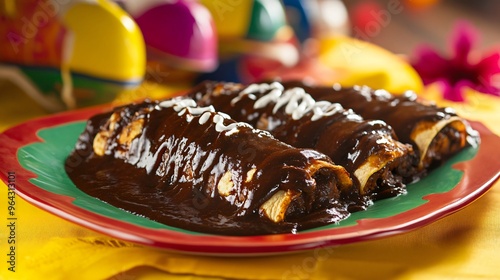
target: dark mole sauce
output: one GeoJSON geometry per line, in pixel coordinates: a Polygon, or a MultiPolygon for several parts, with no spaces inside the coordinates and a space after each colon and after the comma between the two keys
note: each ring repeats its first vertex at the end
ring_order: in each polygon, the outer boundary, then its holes
{"type": "MultiPolygon", "coordinates": [[[[199,232],[228,235],[250,235],[292,232],[337,222],[346,218],[349,214],[344,203],[339,198],[339,184],[336,171],[323,167],[311,178],[304,170],[317,161],[332,163],[328,157],[315,151],[294,148],[279,141],[267,134],[247,126],[237,127],[239,132],[217,131],[213,112],[205,123],[200,124],[200,116],[178,112],[171,108],[163,108],[153,101],[114,109],[119,119],[110,126],[110,113],[98,115],[90,119],[75,148],[66,163],[66,171],[76,186],[89,195],[130,212],[170,226],[199,232]],[[262,216],[258,208],[279,190],[290,190],[300,194],[289,207],[284,221],[275,223],[262,216]],[[120,135],[127,125],[141,118],[144,122],[141,133],[127,145],[119,144],[120,135]],[[107,146],[104,155],[94,154],[93,141],[99,131],[108,130],[113,127],[106,142],[107,146]],[[218,193],[217,184],[226,171],[231,171],[234,186],[226,197],[218,193]],[[247,171],[255,169],[252,180],[246,182],[247,171]]],[[[227,126],[235,122],[226,118],[221,124],[227,126]]]]}
{"type": "MultiPolygon", "coordinates": [[[[218,110],[228,114],[237,121],[247,122],[253,126],[268,131],[278,139],[295,147],[315,149],[331,157],[334,162],[344,167],[351,175],[367,161],[370,155],[377,154],[389,154],[396,148],[391,144],[386,144],[388,139],[396,138],[395,134],[391,127],[381,120],[366,120],[359,115],[348,109],[341,109],[337,113],[322,117],[317,120],[311,120],[312,112],[297,120],[293,119],[291,115],[286,113],[284,107],[274,112],[275,103],[271,102],[262,108],[255,108],[256,100],[267,94],[272,90],[254,91],[249,94],[240,94],[248,87],[240,84],[207,81],[200,84],[187,94],[191,98],[195,99],[200,106],[212,105],[218,110]]],[[[386,178],[374,182],[372,187],[373,197],[377,199],[395,196],[405,192],[405,186],[402,174],[413,174],[414,159],[410,154],[412,150],[411,146],[400,145],[397,149],[403,149],[406,155],[399,158],[394,163],[390,170],[380,175],[386,178]]],[[[352,209],[362,210],[369,204],[369,200],[355,199],[352,209]]],[[[359,194],[349,193],[347,197],[359,197],[359,194]]],[[[355,183],[359,185],[356,178],[352,176],[355,183]]]]}
{"type": "Polygon", "coordinates": [[[413,92],[407,92],[401,95],[393,95],[384,90],[373,90],[367,87],[362,86],[354,87],[344,87],[337,89],[333,87],[326,87],[310,85],[299,81],[292,81],[283,83],[284,88],[290,88],[299,86],[305,89],[311,96],[317,100],[323,100],[340,104],[345,107],[349,108],[366,119],[374,119],[383,120],[393,128],[399,140],[404,143],[412,144],[414,148],[418,149],[410,136],[413,130],[417,124],[423,121],[435,122],[452,117],[456,115],[451,108],[442,108],[432,104],[425,104],[417,101],[417,95],[413,92]]]}
{"type": "MultiPolygon", "coordinates": [[[[146,103],[116,109],[120,116],[115,129],[108,140],[105,156],[97,156],[92,151],[92,142],[99,130],[106,127],[111,113],[95,116],[89,121],[74,150],[67,160],[66,171],[77,187],[89,194],[115,206],[170,226],[199,232],[228,235],[252,235],[293,232],[337,222],[348,217],[350,211],[364,210],[369,201],[358,193],[356,188],[346,188],[340,193],[336,174],[328,170],[319,170],[313,181],[304,174],[303,169],[316,160],[330,161],[324,155],[310,150],[295,149],[268,136],[243,126],[239,132],[226,136],[214,129],[213,114],[205,124],[200,125],[196,116],[189,122],[170,108],[160,108],[158,103],[146,103]],[[293,190],[302,194],[289,206],[284,222],[274,223],[259,214],[259,206],[279,190],[293,190]],[[127,123],[140,118],[145,120],[143,131],[128,147],[116,142],[127,123]],[[226,170],[233,170],[234,190],[229,197],[220,196],[216,186],[226,170]],[[245,173],[256,167],[255,178],[251,183],[244,183],[245,173]]],[[[253,109],[254,100],[242,96],[235,107],[231,102],[245,87],[205,81],[188,94],[201,105],[214,105],[217,110],[227,113],[233,118],[270,131],[276,138],[298,148],[314,148],[329,156],[351,173],[373,153],[386,147],[375,143],[385,135],[396,137],[402,142],[415,145],[410,137],[413,128],[419,121],[436,121],[456,115],[448,109],[418,103],[414,94],[393,96],[384,91],[372,91],[366,88],[345,88],[338,90],[331,88],[309,86],[301,82],[283,82],[285,88],[302,87],[316,99],[342,104],[344,108],[351,108],[356,114],[348,109],[320,121],[294,120],[281,111],[273,113],[271,107],[253,109]]],[[[415,157],[403,157],[396,172],[389,166],[373,179],[376,184],[386,186],[372,192],[372,198],[377,199],[398,195],[405,190],[400,174],[412,174],[415,157]]],[[[447,149],[454,152],[460,144],[454,142],[457,132],[451,129],[443,129],[452,141],[444,148],[439,138],[432,144],[436,150],[447,149]]],[[[231,124],[232,120],[224,120],[225,125],[231,124]]],[[[439,152],[434,157],[441,160],[439,152]]]]}
{"type": "MultiPolygon", "coordinates": [[[[418,146],[411,137],[412,133],[419,123],[425,122],[434,123],[457,116],[454,110],[448,107],[439,107],[427,101],[419,100],[417,95],[413,92],[409,91],[399,95],[394,95],[384,90],[374,90],[366,86],[346,87],[330,87],[310,85],[300,81],[289,81],[283,83],[284,88],[303,87],[314,99],[338,103],[345,107],[350,108],[366,119],[376,119],[383,120],[393,128],[399,141],[413,146],[416,158],[420,158],[418,146]]],[[[477,133],[467,124],[466,131],[459,131],[447,125],[435,138],[431,143],[423,163],[424,169],[418,171],[412,176],[412,180],[417,180],[426,175],[428,171],[440,165],[445,160],[468,145],[476,145],[479,140],[477,133]]]]}

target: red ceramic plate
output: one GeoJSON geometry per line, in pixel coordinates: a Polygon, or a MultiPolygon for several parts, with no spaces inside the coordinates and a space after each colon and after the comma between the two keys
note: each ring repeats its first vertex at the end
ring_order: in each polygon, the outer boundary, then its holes
{"type": "Polygon", "coordinates": [[[338,224],[325,226],[294,234],[282,234],[240,237],[203,234],[167,226],[129,213],[87,195],[75,187],[64,171],[64,161],[72,149],[79,135],[83,131],[86,119],[95,114],[108,109],[101,107],[65,113],[30,121],[10,129],[0,135],[0,166],[2,179],[7,182],[7,171],[16,171],[17,194],[29,202],[45,210],[70,221],[116,238],[151,246],[190,253],[220,255],[242,255],[283,253],[327,246],[344,244],[402,233],[425,225],[465,207],[487,191],[500,174],[500,139],[480,123],[471,123],[481,136],[481,144],[477,147],[468,148],[456,155],[421,181],[408,186],[408,194],[395,198],[378,201],[366,211],[354,213],[347,219],[338,224]]]}

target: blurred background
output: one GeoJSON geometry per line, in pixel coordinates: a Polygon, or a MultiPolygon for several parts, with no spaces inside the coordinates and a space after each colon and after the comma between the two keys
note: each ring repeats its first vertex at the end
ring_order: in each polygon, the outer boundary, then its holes
{"type": "MultiPolygon", "coordinates": [[[[396,53],[409,54],[420,44],[430,44],[443,51],[447,51],[448,34],[452,31],[455,23],[460,20],[467,20],[481,32],[481,41],[477,43],[480,49],[488,48],[499,45],[500,41],[500,1],[490,0],[403,0],[404,7],[401,13],[391,15],[391,21],[374,36],[370,37],[370,41],[396,53]]],[[[344,2],[350,12],[351,20],[358,24],[362,23],[367,20],[372,11],[379,11],[388,7],[391,0],[349,0],[344,2]]]]}
{"type": "MultiPolygon", "coordinates": [[[[112,102],[124,103],[147,98],[166,98],[177,94],[205,79],[248,83],[274,79],[305,79],[324,84],[340,83],[344,86],[362,84],[395,92],[410,90],[421,92],[424,86],[421,78],[412,65],[417,48],[424,44],[430,46],[446,60],[452,54],[451,37],[458,21],[467,21],[480,38],[471,38],[472,53],[480,56],[489,49],[497,51],[500,40],[500,2],[491,0],[213,0],[65,0],[0,0],[0,102],[14,104],[8,108],[17,110],[20,103],[33,103],[40,107],[31,106],[35,112],[54,112],[112,102]],[[19,96],[30,97],[19,102],[19,96]]],[[[498,65],[492,64],[485,83],[491,88],[489,76],[499,72],[498,65]]],[[[482,74],[474,70],[465,77],[476,83],[482,74]]],[[[499,94],[494,87],[492,93],[499,94]]],[[[498,61],[495,56],[490,62],[498,61]]]]}

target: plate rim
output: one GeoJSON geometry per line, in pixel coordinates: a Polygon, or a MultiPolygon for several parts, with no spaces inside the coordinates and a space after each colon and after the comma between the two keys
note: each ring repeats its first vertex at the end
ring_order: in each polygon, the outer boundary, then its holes
{"type": "MultiPolygon", "coordinates": [[[[191,254],[237,256],[278,254],[352,243],[403,233],[424,226],[453,213],[470,204],[489,190],[500,175],[499,167],[496,171],[493,165],[474,169],[473,163],[488,156],[487,148],[491,145],[496,146],[500,151],[499,137],[479,122],[471,121],[471,126],[480,133],[482,142],[474,158],[454,164],[452,168],[464,172],[460,182],[448,192],[430,194],[423,197],[428,202],[409,210],[386,218],[368,218],[357,220],[356,225],[319,230],[311,232],[250,236],[230,236],[203,234],[196,235],[164,229],[152,229],[122,221],[93,212],[73,204],[71,197],[50,192],[40,188],[28,180],[38,176],[20,165],[17,156],[18,149],[32,143],[44,141],[37,135],[39,130],[80,121],[85,121],[92,115],[110,110],[112,106],[107,105],[87,108],[36,118],[10,128],[0,134],[0,143],[5,143],[0,148],[0,168],[6,167],[16,172],[16,194],[35,206],[64,219],[90,229],[112,237],[144,245],[191,254]],[[463,196],[453,196],[457,189],[467,188],[466,183],[478,186],[463,196]],[[473,179],[465,170],[469,169],[477,170],[488,175],[473,179]],[[435,209],[422,216],[417,212],[427,208],[435,209]],[[446,201],[447,197],[453,197],[454,201],[446,201]],[[379,222],[383,223],[383,227],[376,227],[379,222]]],[[[7,171],[0,173],[0,177],[7,185],[7,171]]]]}

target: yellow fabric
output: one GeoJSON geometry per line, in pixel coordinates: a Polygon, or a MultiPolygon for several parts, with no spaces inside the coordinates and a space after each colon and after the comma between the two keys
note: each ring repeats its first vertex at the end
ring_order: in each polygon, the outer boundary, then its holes
{"type": "MultiPolygon", "coordinates": [[[[8,271],[6,262],[8,249],[5,241],[8,233],[5,225],[0,226],[0,279],[115,279],[119,280],[140,279],[180,279],[184,280],[215,279],[500,279],[500,209],[500,183],[496,183],[488,193],[465,209],[417,230],[383,239],[278,256],[235,258],[191,256],[133,244],[114,239],[71,223],[39,209],[18,198],[16,199],[17,229],[16,273],[8,271]]],[[[0,84],[0,131],[15,124],[44,114],[43,110],[26,96],[8,84],[0,84]]],[[[482,121],[496,133],[500,135],[500,99],[471,92],[468,96],[469,104],[451,104],[464,116],[482,121]]],[[[6,185],[0,183],[0,221],[5,224],[7,220],[6,185]]],[[[432,87],[425,96],[439,99],[432,87]]]]}
{"type": "Polygon", "coordinates": [[[336,36],[328,38],[323,38],[319,43],[318,60],[336,72],[333,81],[321,81],[328,84],[338,82],[345,86],[363,85],[367,85],[374,88],[383,88],[392,92],[402,92],[406,90],[413,90],[417,92],[421,92],[423,85],[418,73],[413,69],[409,63],[402,58],[376,45],[350,37],[340,36],[336,36]]]}

